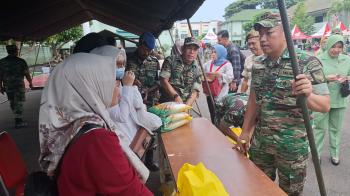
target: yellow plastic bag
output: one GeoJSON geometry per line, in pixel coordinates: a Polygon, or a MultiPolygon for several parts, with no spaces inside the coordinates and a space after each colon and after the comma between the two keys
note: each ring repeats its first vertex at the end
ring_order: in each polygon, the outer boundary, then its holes
{"type": "MultiPolygon", "coordinates": [[[[230,127],[231,131],[236,135],[239,137],[241,135],[242,131],[243,130],[239,127],[230,127]]],[[[235,146],[237,143],[237,142],[230,138],[231,137],[226,136],[230,142],[231,141],[235,146]]],[[[246,155],[247,159],[248,158],[250,157],[248,153],[246,155]]]]}
{"type": "Polygon", "coordinates": [[[157,105],[154,106],[148,109],[148,111],[161,117],[163,117],[167,116],[171,114],[174,114],[182,112],[188,112],[192,107],[188,105],[184,104],[182,104],[174,102],[167,102],[157,105]]]}
{"type": "MultiPolygon", "coordinates": [[[[239,137],[241,135],[242,131],[243,130],[239,127],[230,127],[231,131],[236,135],[239,137]]],[[[238,143],[232,139],[231,138],[227,136],[227,137],[232,143],[236,145],[238,143]]]]}
{"type": "Polygon", "coordinates": [[[170,131],[177,128],[182,126],[190,122],[191,122],[192,118],[193,117],[189,116],[184,119],[176,122],[168,123],[170,124],[165,124],[162,130],[164,132],[170,131]]]}
{"type": "Polygon", "coordinates": [[[178,190],[178,196],[227,196],[229,195],[226,191],[223,185],[216,175],[205,167],[203,163],[200,163],[195,166],[191,165],[192,164],[185,163],[179,171],[178,176],[177,184],[178,190]]]}

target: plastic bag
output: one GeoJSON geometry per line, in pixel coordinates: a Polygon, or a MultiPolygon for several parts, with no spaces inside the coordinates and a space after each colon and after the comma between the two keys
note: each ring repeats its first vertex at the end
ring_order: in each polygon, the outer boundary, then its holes
{"type": "MultiPolygon", "coordinates": [[[[238,137],[241,135],[242,131],[243,130],[239,127],[230,127],[231,131],[238,137]]],[[[237,144],[237,142],[232,139],[231,138],[227,136],[227,137],[233,144],[237,144]]]]}
{"type": "MultiPolygon", "coordinates": [[[[240,136],[242,132],[242,128],[238,127],[230,127],[231,131],[238,137],[240,136]]],[[[231,137],[226,136],[230,142],[231,141],[234,145],[237,145],[237,142],[230,138],[231,137]]],[[[248,158],[250,157],[249,153],[246,153],[245,157],[246,156],[248,158]]]]}
{"type": "Polygon", "coordinates": [[[164,132],[170,131],[177,128],[182,126],[188,123],[193,119],[191,118],[193,117],[189,116],[184,119],[176,122],[172,122],[168,124],[165,124],[162,130],[164,132]]]}
{"type": "Polygon", "coordinates": [[[157,115],[161,117],[163,117],[167,116],[171,114],[174,114],[182,112],[188,112],[192,107],[188,105],[184,104],[182,104],[174,102],[167,102],[157,105],[154,106],[148,109],[148,112],[150,112],[157,115]]]}
{"type": "Polygon", "coordinates": [[[172,114],[167,117],[163,119],[162,120],[165,125],[183,120],[190,117],[191,116],[187,113],[183,112],[175,114],[172,114]]]}
{"type": "Polygon", "coordinates": [[[205,167],[203,163],[200,163],[195,166],[191,165],[192,164],[185,163],[179,171],[178,176],[177,184],[178,190],[178,196],[227,196],[229,195],[226,191],[223,185],[216,175],[205,167]]]}

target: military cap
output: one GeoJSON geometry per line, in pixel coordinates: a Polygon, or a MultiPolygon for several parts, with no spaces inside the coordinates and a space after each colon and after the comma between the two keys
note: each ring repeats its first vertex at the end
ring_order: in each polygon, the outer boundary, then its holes
{"type": "Polygon", "coordinates": [[[272,28],[277,26],[281,24],[281,18],[279,13],[266,12],[266,13],[259,17],[258,22],[257,21],[254,25],[254,29],[257,31],[259,31],[260,28],[272,28]]]}
{"type": "Polygon", "coordinates": [[[184,42],[184,46],[194,45],[198,47],[200,47],[200,43],[193,37],[188,37],[186,38],[185,38],[184,42]]]}

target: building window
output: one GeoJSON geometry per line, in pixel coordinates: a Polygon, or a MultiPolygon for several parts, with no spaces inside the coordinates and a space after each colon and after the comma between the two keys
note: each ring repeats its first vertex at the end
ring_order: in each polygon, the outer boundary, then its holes
{"type": "Polygon", "coordinates": [[[193,35],[194,37],[198,37],[199,35],[199,30],[193,30],[192,33],[193,31],[193,35]]]}
{"type": "Polygon", "coordinates": [[[213,28],[213,32],[216,33],[216,28],[213,28]]]}
{"type": "Polygon", "coordinates": [[[187,34],[181,34],[181,39],[185,39],[187,36],[187,34]]]}
{"type": "Polygon", "coordinates": [[[315,18],[315,23],[323,22],[323,16],[318,16],[316,17],[315,18]]]}

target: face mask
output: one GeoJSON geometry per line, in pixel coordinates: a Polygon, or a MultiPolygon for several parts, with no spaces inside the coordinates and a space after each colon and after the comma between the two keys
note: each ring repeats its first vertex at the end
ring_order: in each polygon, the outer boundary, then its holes
{"type": "Polygon", "coordinates": [[[125,67],[121,68],[117,68],[116,71],[116,79],[121,80],[123,78],[125,71],[125,67]]]}

